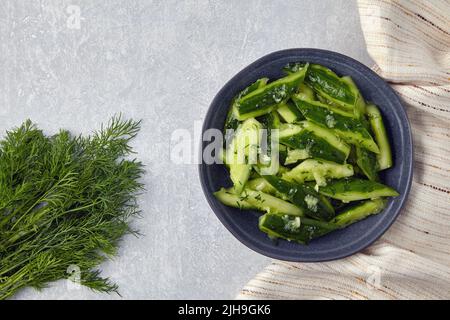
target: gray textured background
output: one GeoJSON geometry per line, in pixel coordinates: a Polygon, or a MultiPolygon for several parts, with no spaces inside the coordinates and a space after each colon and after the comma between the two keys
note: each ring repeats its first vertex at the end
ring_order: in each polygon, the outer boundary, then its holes
{"type": "MultiPolygon", "coordinates": [[[[134,223],[146,236],[140,238],[126,237],[117,258],[103,265],[103,274],[111,277],[119,286],[123,298],[150,298],[233,298],[244,284],[271,261],[242,246],[220,223],[208,207],[201,190],[195,165],[174,165],[170,163],[169,152],[170,136],[174,129],[184,128],[192,131],[196,120],[200,124],[211,100],[225,82],[246,65],[269,52],[292,47],[314,47],[334,50],[355,58],[366,64],[370,64],[359,22],[358,12],[354,1],[253,0],[249,1],[176,0],[134,1],[37,1],[1,0],[0,8],[0,132],[19,124],[29,117],[48,133],[55,133],[61,126],[75,133],[88,133],[120,110],[125,116],[144,119],[142,131],[133,145],[149,171],[144,180],[149,191],[140,198],[144,217],[134,223]],[[81,13],[79,30],[66,9],[71,5],[77,5],[81,13]]],[[[16,298],[119,298],[66,285],[67,281],[60,281],[39,293],[31,289],[20,292],[16,298]]]]}

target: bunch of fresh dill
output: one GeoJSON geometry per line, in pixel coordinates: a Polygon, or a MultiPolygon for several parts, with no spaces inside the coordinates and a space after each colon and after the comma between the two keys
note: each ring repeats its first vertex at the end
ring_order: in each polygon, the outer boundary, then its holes
{"type": "Polygon", "coordinates": [[[46,136],[28,120],[22,126],[6,133],[5,138],[0,141],[0,299],[11,297],[20,289],[29,286],[39,289],[44,287],[49,282],[68,277],[68,268],[74,265],[81,270],[81,283],[95,290],[106,292],[117,292],[117,286],[101,276],[97,268],[99,264],[116,253],[118,242],[125,233],[136,233],[129,226],[129,218],[139,213],[136,198],[143,188],[139,180],[144,171],[141,162],[126,159],[132,151],[128,142],[139,132],[140,122],[122,120],[121,116],[116,116],[101,130],[88,137],[74,137],[64,130],[53,136],[46,136]]]}

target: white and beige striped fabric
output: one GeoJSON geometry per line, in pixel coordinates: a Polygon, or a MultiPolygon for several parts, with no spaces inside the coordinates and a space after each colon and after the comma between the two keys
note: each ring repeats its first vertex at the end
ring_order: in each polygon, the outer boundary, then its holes
{"type": "Polygon", "coordinates": [[[450,299],[450,2],[446,0],[419,1],[415,0],[396,1],[388,0],[358,0],[362,27],[367,44],[368,51],[377,64],[376,71],[390,83],[404,101],[413,131],[415,168],[412,189],[406,206],[397,220],[386,234],[374,245],[362,252],[346,259],[324,263],[304,264],[275,261],[246,285],[239,294],[239,299],[450,299]]]}

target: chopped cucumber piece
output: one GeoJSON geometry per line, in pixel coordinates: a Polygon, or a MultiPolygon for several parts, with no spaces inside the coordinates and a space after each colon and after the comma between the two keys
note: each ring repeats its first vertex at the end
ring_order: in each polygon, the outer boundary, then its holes
{"type": "Polygon", "coordinates": [[[261,191],[272,195],[274,194],[276,190],[268,183],[266,179],[260,177],[248,181],[246,186],[250,189],[257,191],[261,191]]]}
{"type": "Polygon", "coordinates": [[[376,141],[379,147],[380,151],[377,155],[378,169],[383,170],[390,168],[393,164],[391,150],[389,141],[383,121],[382,116],[378,108],[372,104],[368,104],[367,107],[367,113],[371,127],[373,133],[376,141]]]}
{"type": "Polygon", "coordinates": [[[286,167],[280,165],[280,166],[279,170],[278,175],[281,175],[289,171],[290,169],[286,167]]]}
{"type": "Polygon", "coordinates": [[[230,167],[230,179],[232,180],[233,184],[233,189],[236,194],[240,194],[242,191],[248,179],[249,179],[252,167],[251,165],[243,164],[231,164],[230,167]]]}
{"type": "Polygon", "coordinates": [[[275,129],[279,128],[281,123],[278,115],[277,112],[273,111],[272,112],[259,117],[257,119],[262,125],[265,129],[275,129]]]}
{"type": "Polygon", "coordinates": [[[297,216],[303,216],[304,214],[302,209],[288,202],[263,192],[249,189],[250,188],[245,188],[241,195],[241,198],[259,210],[272,213],[287,214],[297,216]]]}
{"type": "Polygon", "coordinates": [[[299,87],[298,94],[300,94],[304,95],[304,97],[311,100],[315,100],[316,96],[314,92],[309,86],[304,83],[301,83],[299,87]]]}
{"type": "Polygon", "coordinates": [[[259,79],[239,93],[233,100],[232,106],[229,111],[225,123],[224,131],[229,130],[231,129],[235,131],[238,127],[240,122],[235,116],[235,101],[239,100],[241,97],[246,95],[256,90],[256,89],[264,87],[267,83],[269,79],[267,78],[263,78],[259,79]]]}
{"type": "Polygon", "coordinates": [[[277,111],[284,120],[285,122],[289,123],[293,123],[298,122],[305,119],[303,115],[293,102],[289,100],[288,102],[282,103],[278,106],[277,111]]]}
{"type": "Polygon", "coordinates": [[[351,77],[347,76],[345,76],[341,78],[342,82],[346,83],[351,91],[352,91],[356,98],[353,109],[355,117],[359,119],[359,118],[363,118],[363,117],[366,112],[366,104],[358,88],[351,77]]]}
{"type": "Polygon", "coordinates": [[[304,161],[294,168],[282,176],[284,180],[290,181],[294,181],[298,183],[304,183],[304,181],[311,181],[315,180],[318,186],[325,186],[327,183],[326,179],[338,179],[352,176],[354,173],[353,166],[349,164],[340,164],[333,162],[322,160],[313,159],[309,159],[304,161]]]}
{"type": "MultiPolygon", "coordinates": [[[[353,81],[349,82],[348,80],[341,78],[329,69],[323,66],[315,64],[311,64],[308,69],[305,79],[305,83],[311,87],[318,95],[318,97],[322,97],[333,104],[338,105],[342,108],[352,112],[358,103],[358,97],[361,96],[353,81]]],[[[299,68],[304,63],[291,63],[286,66],[284,70],[290,73],[299,68]]]]}
{"type": "Polygon", "coordinates": [[[350,146],[348,145],[333,133],[332,131],[307,121],[303,121],[296,125],[290,124],[283,124],[280,126],[279,139],[281,143],[295,149],[307,150],[311,157],[332,161],[340,163],[344,163],[350,152],[350,146]]]}
{"type": "Polygon", "coordinates": [[[287,156],[284,163],[285,163],[285,165],[297,163],[298,161],[307,159],[311,157],[309,151],[306,149],[289,149],[287,152],[287,156]]]}
{"type": "Polygon", "coordinates": [[[262,125],[255,119],[252,118],[247,120],[239,126],[235,136],[231,142],[227,149],[226,163],[228,164],[230,171],[230,177],[233,183],[233,186],[236,194],[240,194],[242,191],[251,173],[252,165],[257,163],[259,145],[261,138],[261,133],[262,125]]]}
{"type": "Polygon", "coordinates": [[[241,196],[234,193],[234,190],[228,190],[224,188],[221,188],[220,190],[214,193],[215,197],[221,202],[225,205],[241,209],[258,209],[249,203],[246,201],[241,199],[241,196]]]}
{"type": "Polygon", "coordinates": [[[277,80],[242,97],[235,102],[235,115],[237,119],[241,120],[241,121],[252,117],[256,117],[271,112],[277,104],[288,98],[297,91],[299,85],[303,82],[308,66],[307,64],[305,67],[283,78],[277,80]]]}
{"type": "Polygon", "coordinates": [[[386,203],[386,199],[376,199],[372,200],[368,200],[346,209],[341,213],[334,218],[333,223],[340,228],[342,228],[366,218],[368,216],[380,213],[385,207],[386,203]]]}
{"type": "Polygon", "coordinates": [[[377,171],[378,166],[376,158],[376,154],[373,153],[363,148],[357,147],[356,148],[356,162],[358,166],[362,171],[368,178],[369,180],[376,181],[378,180],[378,176],[377,171]]]}
{"type": "Polygon", "coordinates": [[[334,209],[328,200],[317,192],[313,187],[305,184],[299,184],[287,181],[275,176],[262,176],[277,192],[282,198],[291,202],[303,209],[304,213],[309,216],[316,219],[328,221],[334,217],[334,209]]]}
{"type": "Polygon", "coordinates": [[[335,225],[317,220],[305,218],[300,218],[296,216],[288,215],[280,215],[271,213],[267,213],[259,218],[259,229],[267,234],[271,238],[281,238],[290,241],[295,241],[306,245],[312,239],[319,237],[337,229],[335,225]]]}
{"type": "Polygon", "coordinates": [[[373,199],[381,197],[394,197],[400,194],[392,188],[377,182],[362,179],[352,178],[346,178],[348,179],[336,180],[319,189],[319,192],[326,196],[346,202],[369,199],[373,199]]]}
{"type": "MultiPolygon", "coordinates": [[[[288,155],[288,149],[285,145],[279,144],[278,149],[279,147],[279,162],[280,164],[284,164],[288,155]]],[[[280,173],[281,167],[281,166],[280,166],[279,171],[280,173]]]]}
{"type": "Polygon", "coordinates": [[[293,101],[307,119],[332,130],[347,142],[364,148],[375,153],[379,153],[379,149],[363,122],[353,117],[353,115],[349,116],[344,113],[346,112],[338,112],[335,108],[333,111],[332,107],[316,101],[306,100],[298,96],[293,96],[293,101]]]}
{"type": "Polygon", "coordinates": [[[257,166],[261,169],[265,168],[265,172],[269,172],[272,174],[276,174],[278,170],[279,166],[279,150],[276,149],[279,148],[279,141],[277,140],[272,141],[272,134],[274,129],[278,129],[280,126],[280,120],[277,112],[274,111],[258,118],[264,129],[266,129],[265,133],[262,137],[259,150],[260,156],[260,161],[257,166]],[[274,153],[272,153],[272,148],[275,148],[274,153]]]}

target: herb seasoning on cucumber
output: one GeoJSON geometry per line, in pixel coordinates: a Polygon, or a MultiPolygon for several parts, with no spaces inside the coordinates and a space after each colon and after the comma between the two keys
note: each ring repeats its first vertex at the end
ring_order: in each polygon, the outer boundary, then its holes
{"type": "Polygon", "coordinates": [[[278,238],[303,244],[383,211],[390,197],[397,197],[399,192],[381,182],[379,172],[392,167],[393,163],[389,141],[380,110],[370,102],[366,102],[354,81],[348,76],[341,77],[331,70],[321,65],[300,62],[289,64],[283,69],[288,76],[271,81],[267,78],[259,79],[236,95],[231,104],[224,129],[237,130],[227,150],[227,165],[230,171],[231,188],[223,188],[214,194],[224,205],[246,210],[262,211],[258,227],[271,238],[278,238]],[[261,154],[262,143],[268,143],[257,130],[278,130],[278,171],[264,174],[264,161],[249,154],[249,145],[253,148],[254,154],[261,154]],[[240,149],[245,161],[238,162],[235,155],[240,149]],[[252,144],[241,143],[250,135],[255,137],[252,144]]]}

